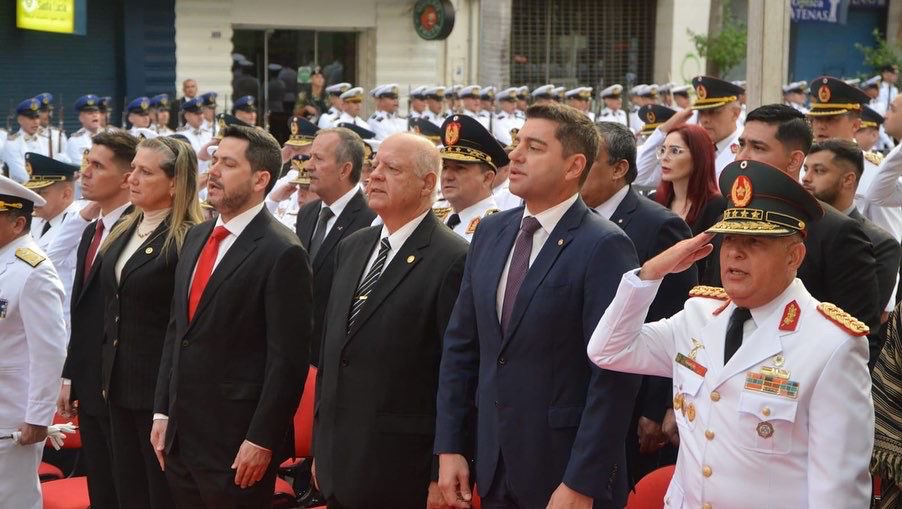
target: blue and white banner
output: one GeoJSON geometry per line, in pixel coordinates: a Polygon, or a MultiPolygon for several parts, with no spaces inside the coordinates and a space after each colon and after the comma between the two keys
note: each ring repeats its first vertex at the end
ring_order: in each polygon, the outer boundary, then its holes
{"type": "Polygon", "coordinates": [[[850,0],[791,0],[791,20],[794,22],[812,22],[840,24],[845,24],[849,6],[850,6],[850,0]]]}

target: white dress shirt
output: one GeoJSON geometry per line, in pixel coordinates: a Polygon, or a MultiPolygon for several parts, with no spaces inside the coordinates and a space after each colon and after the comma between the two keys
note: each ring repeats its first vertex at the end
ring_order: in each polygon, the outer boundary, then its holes
{"type": "Polygon", "coordinates": [[[355,185],[347,192],[336,200],[330,205],[326,205],[324,201],[321,203],[320,212],[327,207],[331,210],[333,214],[326,223],[324,238],[329,235],[332,228],[335,224],[338,218],[346,207],[351,199],[355,196],[359,189],[359,186],[355,185]]]}
{"type": "Polygon", "coordinates": [[[629,185],[625,185],[607,200],[594,209],[604,218],[610,220],[611,217],[626,196],[629,191],[630,187],[629,185]]]}
{"type": "MultiPolygon", "coordinates": [[[[545,243],[563,216],[575,202],[579,195],[574,193],[574,195],[560,203],[538,214],[534,214],[529,211],[528,206],[524,209],[523,217],[532,216],[536,218],[540,224],[540,228],[533,233],[533,242],[529,260],[529,268],[533,264],[545,243]]],[[[506,283],[513,253],[513,246],[512,246],[502,273],[496,296],[496,306],[499,319],[502,315],[502,310],[506,288],[506,283]]],[[[522,218],[520,223],[522,226],[522,218]]]]}
{"type": "Polygon", "coordinates": [[[383,266],[383,272],[389,266],[395,255],[401,248],[420,224],[431,209],[427,210],[397,230],[393,233],[389,233],[387,227],[383,224],[379,240],[376,244],[373,251],[361,276],[360,282],[366,277],[378,257],[382,239],[387,237],[390,245],[386,260],[383,266]]]}

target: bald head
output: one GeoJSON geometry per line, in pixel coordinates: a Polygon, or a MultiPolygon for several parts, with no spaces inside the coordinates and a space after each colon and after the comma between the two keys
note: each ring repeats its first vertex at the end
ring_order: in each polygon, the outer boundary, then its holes
{"type": "Polygon", "coordinates": [[[387,137],[380,146],[374,159],[374,167],[367,190],[370,207],[380,215],[391,233],[429,209],[433,203],[438,176],[441,166],[441,157],[435,146],[427,138],[407,133],[399,133],[387,137]]]}

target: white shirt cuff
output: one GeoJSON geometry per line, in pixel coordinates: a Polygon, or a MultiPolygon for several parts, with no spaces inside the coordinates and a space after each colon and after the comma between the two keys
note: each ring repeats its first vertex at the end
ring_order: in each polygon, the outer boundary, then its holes
{"type": "Polygon", "coordinates": [[[169,420],[169,418],[167,415],[159,413],[154,413],[153,415],[153,419],[154,421],[159,420],[169,420]]]}

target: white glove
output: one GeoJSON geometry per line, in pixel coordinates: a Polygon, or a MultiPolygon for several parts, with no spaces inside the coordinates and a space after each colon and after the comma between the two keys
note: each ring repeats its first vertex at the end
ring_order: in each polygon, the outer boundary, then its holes
{"type": "Polygon", "coordinates": [[[48,435],[47,440],[49,440],[52,447],[56,450],[60,450],[64,443],[66,434],[74,434],[78,427],[74,425],[70,422],[63,424],[56,424],[48,426],[47,433],[48,435]]]}

